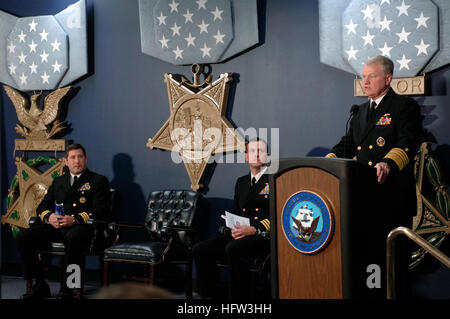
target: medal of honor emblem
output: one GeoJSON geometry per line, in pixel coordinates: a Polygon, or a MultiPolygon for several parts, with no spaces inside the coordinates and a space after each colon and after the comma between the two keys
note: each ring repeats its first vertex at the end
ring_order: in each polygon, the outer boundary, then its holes
{"type": "Polygon", "coordinates": [[[333,215],[326,202],[322,197],[315,193],[307,191],[301,191],[291,196],[287,201],[283,209],[282,216],[282,225],[284,234],[292,247],[304,254],[313,254],[318,252],[326,246],[332,237],[334,225],[333,215]]]}
{"type": "Polygon", "coordinates": [[[202,182],[203,174],[212,155],[239,150],[243,152],[245,148],[245,143],[242,137],[235,131],[233,126],[225,117],[228,98],[228,88],[232,78],[232,73],[223,73],[217,81],[212,82],[212,76],[208,76],[203,84],[200,80],[203,66],[194,65],[190,68],[194,76],[194,83],[190,83],[185,77],[180,82],[173,74],[165,74],[165,80],[168,90],[171,116],[153,138],[149,139],[147,145],[150,149],[157,148],[168,150],[179,154],[187,169],[191,182],[191,188],[196,191],[204,186],[202,182]]]}
{"type": "Polygon", "coordinates": [[[385,139],[383,137],[379,137],[376,142],[378,143],[376,144],[380,147],[383,147],[385,144],[385,139]]]}

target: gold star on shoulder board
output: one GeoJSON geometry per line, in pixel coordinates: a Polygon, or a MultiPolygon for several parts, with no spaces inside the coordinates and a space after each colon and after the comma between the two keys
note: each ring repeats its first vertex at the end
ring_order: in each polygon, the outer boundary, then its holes
{"type": "Polygon", "coordinates": [[[36,161],[31,160],[27,160],[20,158],[16,158],[17,176],[19,195],[7,210],[7,214],[3,215],[1,220],[2,224],[7,223],[13,226],[24,228],[28,228],[28,222],[31,217],[36,217],[36,209],[44,196],[46,191],[51,184],[54,178],[62,173],[63,163],[62,159],[55,160],[54,165],[44,172],[42,172],[36,168],[36,161]]]}
{"type": "Polygon", "coordinates": [[[149,139],[147,145],[150,149],[157,148],[179,153],[186,167],[191,183],[191,188],[196,191],[203,186],[200,182],[211,155],[228,152],[245,150],[245,144],[243,139],[225,117],[228,97],[229,84],[232,80],[232,73],[221,74],[219,79],[211,83],[211,77],[207,78],[204,84],[199,84],[199,70],[195,73],[193,65],[194,85],[183,77],[181,81],[177,81],[172,74],[165,74],[165,82],[167,86],[170,109],[170,117],[154,137],[149,139]]]}

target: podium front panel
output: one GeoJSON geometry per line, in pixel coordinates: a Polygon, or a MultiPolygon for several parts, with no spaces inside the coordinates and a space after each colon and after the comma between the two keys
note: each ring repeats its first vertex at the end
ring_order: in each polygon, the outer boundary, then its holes
{"type": "Polygon", "coordinates": [[[278,297],[284,299],[293,299],[316,298],[324,299],[329,298],[338,299],[343,298],[342,275],[341,244],[340,195],[340,182],[337,177],[322,169],[310,167],[298,167],[285,172],[275,180],[276,192],[276,235],[278,291],[278,297]],[[331,212],[333,225],[331,237],[327,243],[321,250],[311,254],[305,254],[296,249],[289,241],[283,228],[282,213],[287,202],[292,195],[301,191],[313,192],[326,201],[331,212]]]}

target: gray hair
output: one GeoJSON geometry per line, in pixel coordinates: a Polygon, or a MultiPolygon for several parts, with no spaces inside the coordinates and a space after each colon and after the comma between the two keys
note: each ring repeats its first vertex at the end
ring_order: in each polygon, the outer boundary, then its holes
{"type": "Polygon", "coordinates": [[[388,58],[384,56],[379,55],[372,58],[371,58],[365,62],[365,65],[372,65],[376,64],[380,65],[384,73],[387,75],[389,74],[392,75],[394,71],[394,63],[388,58]]]}

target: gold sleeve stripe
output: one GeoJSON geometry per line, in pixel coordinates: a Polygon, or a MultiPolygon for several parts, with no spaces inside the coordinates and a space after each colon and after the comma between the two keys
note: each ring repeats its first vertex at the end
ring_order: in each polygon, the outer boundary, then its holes
{"type": "Polygon", "coordinates": [[[44,221],[45,216],[51,213],[51,212],[50,210],[46,210],[42,212],[39,217],[40,217],[41,221],[44,221]]]}
{"type": "Polygon", "coordinates": [[[332,153],[329,153],[324,157],[329,158],[337,158],[336,154],[332,153]]]}
{"type": "Polygon", "coordinates": [[[87,223],[89,219],[89,215],[85,212],[83,212],[79,214],[83,219],[84,223],[87,223]]]}
{"type": "Polygon", "coordinates": [[[388,158],[394,161],[397,165],[400,171],[405,167],[407,166],[409,162],[409,158],[406,152],[403,150],[399,148],[393,148],[390,152],[389,151],[385,157],[386,158],[388,158]]]}
{"type": "Polygon", "coordinates": [[[261,221],[261,225],[262,223],[263,225],[266,229],[266,230],[270,230],[270,221],[267,219],[265,219],[261,221]]]}

